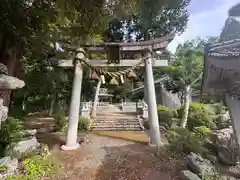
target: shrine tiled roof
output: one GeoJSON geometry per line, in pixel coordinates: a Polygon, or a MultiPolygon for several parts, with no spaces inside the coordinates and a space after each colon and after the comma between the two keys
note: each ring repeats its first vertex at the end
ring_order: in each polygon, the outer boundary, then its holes
{"type": "Polygon", "coordinates": [[[237,40],[232,40],[219,43],[209,46],[206,48],[206,52],[207,56],[223,58],[239,57],[240,55],[240,39],[235,39],[237,40]]]}

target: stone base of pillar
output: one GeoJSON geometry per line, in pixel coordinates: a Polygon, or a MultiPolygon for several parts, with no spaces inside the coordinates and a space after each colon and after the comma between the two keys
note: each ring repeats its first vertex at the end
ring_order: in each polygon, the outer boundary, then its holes
{"type": "MultiPolygon", "coordinates": [[[[149,141],[148,144],[150,147],[157,147],[157,144],[155,143],[151,143],[153,142],[149,141]]],[[[160,145],[160,147],[164,147],[164,143],[161,142],[160,145]]]]}
{"type": "Polygon", "coordinates": [[[96,117],[96,113],[92,112],[91,111],[90,116],[91,119],[95,119],[96,117]]]}
{"type": "Polygon", "coordinates": [[[155,144],[150,143],[152,142],[148,142],[148,145],[151,147],[157,147],[157,145],[155,144]]]}
{"type": "MultiPolygon", "coordinates": [[[[157,147],[157,143],[153,141],[155,140],[153,139],[151,139],[151,137],[149,133],[151,132],[148,132],[148,145],[151,147],[157,147]]],[[[164,146],[164,143],[161,141],[159,144],[161,147],[164,146]]]]}
{"type": "Polygon", "coordinates": [[[66,151],[74,150],[79,148],[80,146],[80,144],[78,143],[74,145],[69,145],[71,146],[67,145],[63,145],[61,146],[61,150],[66,151]]]}
{"type": "Polygon", "coordinates": [[[150,133],[149,131],[148,134],[148,145],[151,147],[156,147],[157,146],[155,142],[154,144],[154,140],[151,138],[150,133]]]}

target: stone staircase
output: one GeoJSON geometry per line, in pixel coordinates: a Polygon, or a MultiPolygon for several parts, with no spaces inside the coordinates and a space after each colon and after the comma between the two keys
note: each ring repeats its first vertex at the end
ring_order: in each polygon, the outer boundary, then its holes
{"type": "Polygon", "coordinates": [[[108,109],[103,109],[101,113],[97,113],[97,117],[96,118],[93,122],[91,126],[91,129],[94,131],[142,131],[141,125],[140,124],[137,118],[135,113],[126,113],[119,110],[119,111],[112,112],[107,110],[108,109]]]}

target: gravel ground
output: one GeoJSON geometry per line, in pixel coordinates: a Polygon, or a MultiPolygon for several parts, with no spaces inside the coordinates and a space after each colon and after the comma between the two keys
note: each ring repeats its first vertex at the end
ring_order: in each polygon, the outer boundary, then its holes
{"type": "Polygon", "coordinates": [[[36,128],[38,131],[37,138],[39,142],[44,143],[48,145],[52,153],[60,162],[63,168],[58,178],[54,180],[179,180],[178,175],[180,170],[184,169],[184,161],[171,158],[168,155],[163,149],[159,158],[155,156],[149,146],[130,141],[91,134],[86,135],[86,133],[79,134],[79,142],[84,141],[79,149],[66,152],[60,151],[60,146],[66,141],[66,136],[62,133],[56,133],[50,132],[54,123],[52,118],[44,117],[40,117],[38,115],[27,118],[30,120],[26,122],[26,127],[30,129],[36,128]]]}
{"type": "Polygon", "coordinates": [[[69,152],[64,152],[60,151],[55,153],[60,161],[64,169],[63,176],[59,179],[64,180],[126,180],[179,180],[178,175],[180,170],[184,169],[184,163],[179,160],[169,158],[166,154],[162,153],[161,157],[156,157],[151,151],[148,146],[136,143],[118,139],[115,139],[107,137],[103,137],[90,134],[86,139],[89,139],[82,144],[81,148],[77,150],[69,152]]]}

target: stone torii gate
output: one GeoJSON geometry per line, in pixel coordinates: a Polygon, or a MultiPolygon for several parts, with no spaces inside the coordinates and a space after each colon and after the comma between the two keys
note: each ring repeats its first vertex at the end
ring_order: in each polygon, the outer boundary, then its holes
{"type": "Polygon", "coordinates": [[[79,116],[80,102],[83,72],[83,60],[92,66],[100,68],[103,67],[131,67],[139,63],[139,60],[135,60],[134,57],[137,54],[144,58],[144,63],[140,65],[145,67],[144,83],[146,88],[145,89],[145,94],[147,97],[148,111],[149,117],[150,133],[151,145],[161,146],[161,140],[159,128],[156,99],[154,84],[153,72],[152,67],[159,67],[168,65],[168,59],[162,60],[157,60],[152,58],[152,52],[157,51],[164,51],[167,46],[172,40],[175,36],[171,35],[147,41],[138,42],[130,43],[102,43],[90,45],[81,45],[80,48],[73,47],[69,49],[76,49],[76,57],[68,60],[58,60],[58,66],[61,67],[69,68],[74,66],[74,75],[72,91],[70,107],[69,112],[69,118],[67,136],[66,144],[61,147],[62,150],[72,150],[77,148],[80,146],[77,141],[78,118],[79,116]],[[85,54],[89,54],[91,53],[107,53],[108,59],[104,60],[92,60],[85,57],[85,54]],[[128,59],[121,59],[121,57],[125,56],[127,55],[128,59]]]}

